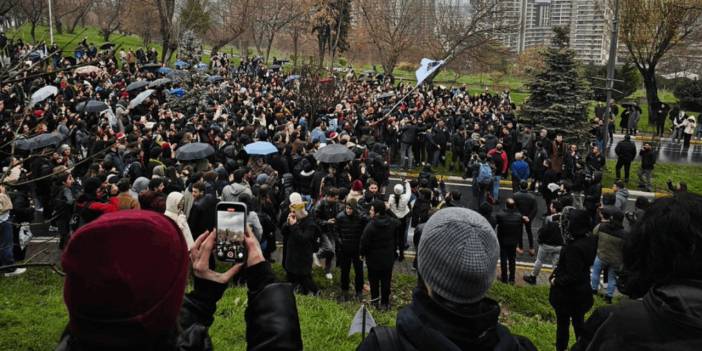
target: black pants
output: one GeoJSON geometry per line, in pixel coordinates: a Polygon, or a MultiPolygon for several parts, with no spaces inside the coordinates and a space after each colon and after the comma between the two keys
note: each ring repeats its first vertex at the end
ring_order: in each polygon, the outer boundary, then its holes
{"type": "Polygon", "coordinates": [[[392,269],[388,270],[373,270],[369,268],[368,271],[368,277],[370,286],[371,294],[371,299],[373,303],[377,304],[378,297],[380,297],[380,303],[383,305],[389,305],[389,300],[391,285],[392,273],[392,269]]]}
{"type": "Polygon", "coordinates": [[[62,251],[69,239],[70,231],[70,226],[69,224],[70,218],[58,217],[55,222],[58,229],[59,237],[59,247],[62,251]]]}
{"type": "Polygon", "coordinates": [[[658,136],[662,136],[664,135],[665,127],[665,123],[661,124],[657,124],[656,127],[656,135],[658,136]]]}
{"type": "Polygon", "coordinates": [[[618,159],[616,163],[615,169],[616,171],[616,177],[617,179],[621,179],[621,169],[623,166],[625,176],[624,178],[627,182],[630,178],[630,171],[631,161],[626,161],[619,159],[618,159]]]}
{"type": "Polygon", "coordinates": [[[500,244],[500,256],[501,278],[502,282],[506,283],[515,281],[515,275],[516,267],[515,263],[516,257],[516,245],[506,245],[500,244]],[[507,275],[509,270],[509,276],[507,275]],[[509,263],[509,269],[508,266],[508,261],[509,263]]]}
{"type": "Polygon", "coordinates": [[[569,337],[569,328],[571,321],[576,335],[576,340],[583,333],[584,321],[585,312],[578,311],[579,309],[572,306],[560,306],[555,309],[557,322],[556,341],[556,350],[559,351],[568,349],[569,337]]]}
{"type": "Polygon", "coordinates": [[[294,289],[296,290],[299,288],[300,293],[305,294],[305,295],[311,293],[316,294],[319,290],[316,284],[312,278],[311,274],[301,275],[287,272],[287,278],[288,282],[292,283],[294,289]]]}
{"type": "Polygon", "coordinates": [[[395,250],[398,251],[400,259],[404,259],[404,253],[406,245],[406,239],[405,235],[407,228],[407,220],[410,215],[407,215],[403,218],[398,218],[400,224],[396,227],[395,232],[395,250]]]}
{"type": "Polygon", "coordinates": [[[351,268],[353,265],[354,273],[354,287],[357,294],[362,292],[364,280],[363,273],[363,263],[357,254],[348,255],[340,252],[337,257],[341,271],[341,291],[348,291],[350,287],[350,274],[351,268]]]}
{"type": "Polygon", "coordinates": [[[683,147],[686,149],[688,149],[690,146],[692,134],[683,133],[683,147]]]}
{"type": "MultiPolygon", "coordinates": [[[[532,222],[531,219],[529,223],[525,223],[523,224],[526,232],[529,245],[529,249],[533,249],[534,247],[534,243],[532,227],[532,222]]],[[[519,248],[522,249],[524,248],[523,243],[523,238],[520,238],[518,245],[519,248]]]]}

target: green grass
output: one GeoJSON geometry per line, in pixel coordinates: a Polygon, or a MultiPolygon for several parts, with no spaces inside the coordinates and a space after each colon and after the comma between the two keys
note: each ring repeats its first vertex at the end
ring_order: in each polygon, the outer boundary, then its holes
{"type": "MultiPolygon", "coordinates": [[[[67,322],[67,316],[62,297],[62,278],[46,269],[32,269],[26,274],[19,277],[1,279],[0,288],[0,327],[4,331],[0,336],[0,350],[47,350],[55,347],[67,322]]],[[[337,273],[333,282],[323,279],[321,270],[315,270],[315,280],[323,290],[322,297],[297,296],[297,305],[305,348],[309,350],[354,350],[360,341],[360,335],[347,337],[348,328],[359,306],[358,302],[336,302],[339,293],[337,273]]],[[[515,287],[496,282],[487,295],[500,303],[502,310],[500,320],[515,333],[528,337],[541,350],[553,350],[555,341],[555,315],[548,301],[548,286],[515,287]]],[[[214,323],[210,331],[214,343],[219,349],[232,350],[245,350],[245,332],[244,313],[247,303],[246,288],[230,288],[219,302],[214,323]]],[[[416,276],[403,274],[393,274],[393,310],[386,312],[370,310],[379,325],[393,326],[398,309],[411,302],[411,291],[416,285],[416,276]]],[[[276,264],[273,269],[280,278],[283,274],[282,268],[276,264]]],[[[603,304],[599,297],[596,301],[596,307],[603,304]]]]}
{"type": "MultiPolygon", "coordinates": [[[[675,183],[682,181],[688,183],[688,190],[695,193],[702,193],[702,178],[699,177],[702,172],[702,166],[698,165],[657,163],[654,168],[652,180],[654,191],[659,192],[668,192],[666,182],[669,178],[675,183]]],[[[607,168],[603,175],[603,187],[611,188],[616,179],[615,170],[616,160],[607,160],[607,168]]],[[[640,161],[632,162],[629,187],[635,190],[639,182],[636,173],[640,167],[640,161]]]]}

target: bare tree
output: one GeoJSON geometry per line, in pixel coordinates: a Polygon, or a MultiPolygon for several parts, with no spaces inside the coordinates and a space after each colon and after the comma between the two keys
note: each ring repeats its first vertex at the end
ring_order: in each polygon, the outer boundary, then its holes
{"type": "Polygon", "coordinates": [[[18,0],[3,0],[5,1],[0,1],[0,17],[5,17],[8,13],[9,15],[10,11],[14,9],[17,4],[18,0]]]}
{"type": "Polygon", "coordinates": [[[305,14],[309,7],[301,0],[263,0],[258,2],[252,12],[253,20],[251,24],[251,30],[255,45],[260,55],[264,55],[266,62],[269,60],[270,53],[275,37],[287,26],[299,17],[305,14]]]}
{"type": "Polygon", "coordinates": [[[380,58],[385,75],[391,75],[400,58],[413,44],[417,44],[420,29],[419,24],[422,2],[418,0],[359,0],[363,22],[367,27],[367,32],[380,58]]]}
{"type": "Polygon", "coordinates": [[[67,30],[71,34],[75,33],[75,30],[79,23],[84,20],[85,16],[93,9],[94,1],[90,0],[78,0],[81,5],[76,7],[76,11],[66,16],[67,20],[71,20],[67,30]]]}
{"type": "Polygon", "coordinates": [[[129,14],[125,13],[128,9],[126,5],[126,0],[99,0],[94,2],[95,9],[94,10],[98,19],[98,25],[104,41],[109,41],[111,34],[120,29],[122,25],[123,18],[129,14]]]}
{"type": "Polygon", "coordinates": [[[24,18],[30,25],[30,34],[33,42],[36,42],[36,26],[40,23],[43,18],[45,14],[46,6],[46,0],[20,0],[18,3],[18,8],[21,14],[24,18]]]}
{"type": "Polygon", "coordinates": [[[660,101],[658,97],[658,87],[656,79],[656,69],[661,60],[669,51],[682,43],[700,24],[700,17],[702,13],[702,0],[621,0],[620,5],[621,20],[620,36],[623,43],[626,47],[632,61],[636,66],[643,77],[649,111],[649,123],[658,120],[657,112],[660,101]]]}
{"type": "Polygon", "coordinates": [[[212,45],[212,53],[216,53],[223,47],[231,43],[244,33],[251,19],[249,13],[253,4],[250,0],[213,0],[211,3],[210,16],[211,24],[206,36],[212,45]]]}
{"type": "Polygon", "coordinates": [[[53,20],[57,33],[63,33],[64,24],[64,19],[74,16],[78,17],[79,14],[85,15],[90,9],[94,1],[86,0],[52,0],[54,1],[52,10],[53,20]]]}
{"type": "Polygon", "coordinates": [[[175,8],[175,0],[152,0],[157,11],[159,23],[159,32],[161,37],[162,49],[162,55],[161,62],[165,62],[169,60],[173,53],[177,48],[177,41],[173,39],[174,29],[173,31],[175,8]]]}

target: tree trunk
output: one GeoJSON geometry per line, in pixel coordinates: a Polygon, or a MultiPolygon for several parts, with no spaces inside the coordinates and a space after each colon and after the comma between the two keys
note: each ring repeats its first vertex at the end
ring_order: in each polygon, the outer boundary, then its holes
{"type": "Polygon", "coordinates": [[[644,80],[644,84],[646,91],[646,96],[648,105],[649,115],[649,125],[654,125],[657,118],[657,111],[656,107],[659,102],[658,94],[658,90],[657,83],[655,75],[655,68],[653,69],[649,69],[641,72],[644,80]]]}
{"type": "Polygon", "coordinates": [[[265,62],[268,63],[270,54],[272,48],[272,44],[274,39],[274,33],[271,33],[271,34],[268,39],[269,39],[267,44],[265,58],[265,62]]]}
{"type": "Polygon", "coordinates": [[[35,30],[36,32],[36,27],[37,23],[32,21],[30,24],[30,35],[32,39],[32,42],[36,42],[36,35],[35,30]]]}
{"type": "Polygon", "coordinates": [[[55,16],[54,16],[55,17],[54,19],[56,31],[57,34],[63,34],[63,24],[60,18],[58,18],[55,16]]]}
{"type": "Polygon", "coordinates": [[[294,68],[297,68],[298,63],[299,47],[299,32],[296,28],[293,33],[293,62],[294,68]]]}
{"type": "Polygon", "coordinates": [[[111,31],[108,29],[102,29],[101,32],[103,39],[103,41],[108,42],[111,34],[111,31]]]}

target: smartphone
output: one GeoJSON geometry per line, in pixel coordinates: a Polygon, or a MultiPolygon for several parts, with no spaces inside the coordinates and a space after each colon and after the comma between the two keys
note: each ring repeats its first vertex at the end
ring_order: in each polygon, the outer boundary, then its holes
{"type": "Polygon", "coordinates": [[[247,218],[247,208],[245,204],[238,202],[219,202],[216,208],[217,214],[217,236],[214,250],[215,256],[218,260],[226,262],[239,263],[246,262],[247,258],[246,246],[244,240],[247,218]]]}

